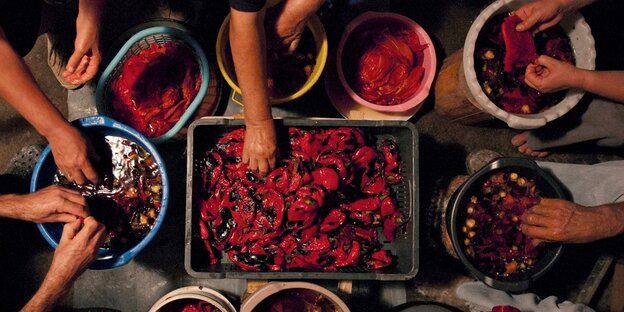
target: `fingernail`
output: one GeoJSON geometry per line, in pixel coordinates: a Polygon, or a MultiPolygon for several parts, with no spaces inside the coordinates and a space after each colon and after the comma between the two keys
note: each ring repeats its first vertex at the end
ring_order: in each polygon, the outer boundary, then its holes
{"type": "Polygon", "coordinates": [[[76,70],[75,69],[74,67],[67,67],[67,70],[72,73],[76,70]]]}

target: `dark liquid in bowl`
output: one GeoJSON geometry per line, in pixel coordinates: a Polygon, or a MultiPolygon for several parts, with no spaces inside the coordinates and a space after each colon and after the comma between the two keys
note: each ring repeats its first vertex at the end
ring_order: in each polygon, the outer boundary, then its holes
{"type": "Polygon", "coordinates": [[[306,289],[287,289],[272,295],[263,301],[256,307],[254,308],[253,312],[300,312],[307,311],[330,312],[339,311],[332,302],[328,300],[325,296],[314,291],[306,289]]]}
{"type": "MultiPolygon", "coordinates": [[[[524,81],[526,67],[517,68],[508,73],[504,71],[503,61],[505,54],[505,46],[501,32],[501,25],[504,19],[509,14],[501,14],[493,17],[485,23],[477,39],[475,49],[475,71],[481,88],[491,101],[500,108],[510,113],[529,114],[539,113],[560,102],[565,96],[566,90],[552,93],[542,93],[528,86],[524,81]]],[[[533,36],[537,55],[547,55],[566,62],[574,64],[575,60],[569,38],[561,26],[556,25],[533,36]]]]}
{"type": "Polygon", "coordinates": [[[221,312],[221,310],[215,307],[211,304],[205,301],[197,299],[183,299],[179,300],[176,300],[165,305],[165,306],[158,310],[158,312],[221,312]]]}
{"type": "Polygon", "coordinates": [[[91,215],[97,220],[105,225],[108,232],[104,247],[114,249],[124,249],[137,243],[152,229],[161,207],[162,185],[160,170],[153,158],[146,150],[137,144],[121,137],[115,136],[107,136],[103,138],[92,138],[91,140],[101,160],[93,163],[102,181],[101,185],[77,185],[67,180],[60,172],[56,173],[54,178],[55,184],[78,190],[86,197],[91,215]]]}

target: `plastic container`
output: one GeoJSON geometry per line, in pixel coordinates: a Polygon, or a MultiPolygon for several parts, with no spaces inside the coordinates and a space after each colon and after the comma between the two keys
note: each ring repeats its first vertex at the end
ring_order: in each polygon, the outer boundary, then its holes
{"type": "MultiPolygon", "coordinates": [[[[309,91],[318,80],[322,73],[326,63],[328,54],[328,46],[327,37],[322,23],[317,15],[312,15],[308,22],[307,26],[313,36],[317,52],[316,61],[313,71],[301,88],[291,95],[279,98],[269,98],[270,104],[280,104],[294,100],[302,96],[309,91]]],[[[223,22],[218,33],[216,51],[217,63],[224,78],[230,87],[236,92],[241,94],[241,89],[237,84],[235,71],[229,48],[229,27],[230,15],[228,15],[223,22]]]]}
{"type": "Polygon", "coordinates": [[[368,270],[364,268],[347,268],[335,271],[309,270],[298,270],[274,272],[257,272],[245,271],[229,261],[227,256],[222,257],[220,264],[209,266],[207,252],[199,234],[199,211],[194,211],[193,186],[199,161],[207,150],[211,149],[219,138],[230,131],[241,127],[245,122],[241,119],[231,119],[210,117],[194,121],[189,128],[187,170],[187,188],[185,246],[185,267],[189,275],[198,278],[282,279],[334,279],[357,280],[408,280],[414,277],[418,271],[419,243],[418,227],[419,221],[418,170],[418,135],[413,123],[398,121],[374,121],[331,119],[276,119],[275,122],[278,135],[285,131],[285,127],[316,128],[357,127],[378,138],[393,138],[397,142],[403,162],[403,181],[396,188],[398,206],[410,219],[406,227],[406,233],[398,233],[397,238],[393,243],[385,243],[383,247],[398,256],[397,265],[381,270],[368,270]]]}
{"type": "MultiPolygon", "coordinates": [[[[470,101],[478,107],[508,124],[509,127],[517,129],[533,129],[538,128],[555,119],[565,114],[577,104],[583,96],[585,92],[579,89],[572,89],[568,90],[564,99],[557,104],[542,112],[534,114],[517,114],[509,113],[501,109],[492,102],[483,91],[478,81],[474,67],[474,56],[476,40],[484,24],[492,17],[506,12],[510,12],[531,1],[529,0],[498,0],[482,11],[472,24],[465,41],[463,53],[463,69],[471,97],[470,101]]],[[[596,55],[594,41],[590,28],[582,16],[577,11],[566,14],[559,24],[569,36],[576,61],[576,67],[591,70],[595,69],[595,61],[596,55]]]]}
{"type": "MultiPolygon", "coordinates": [[[[152,228],[143,238],[140,242],[126,250],[116,250],[100,248],[96,261],[91,265],[90,269],[108,269],[118,267],[127,264],[143,249],[147,246],[158,232],[165,218],[167,210],[169,197],[169,182],[164,161],[152,143],[135,130],[110,118],[102,116],[80,118],[72,123],[79,128],[87,128],[102,135],[112,135],[126,138],[136,143],[145,149],[153,158],[160,170],[162,181],[162,189],[161,208],[152,228]]],[[[53,184],[53,177],[57,170],[57,167],[52,156],[49,144],[41,154],[35,166],[30,183],[30,193],[53,184]]],[[[53,248],[57,247],[62,233],[63,223],[46,223],[36,225],[45,239],[53,248]]]]}
{"type": "Polygon", "coordinates": [[[248,297],[244,301],[241,306],[241,312],[263,312],[253,310],[260,304],[271,296],[280,292],[287,290],[303,289],[315,292],[327,299],[336,307],[336,312],[348,312],[350,311],[346,304],[336,295],[332,292],[322,287],[315,284],[304,282],[271,282],[261,287],[248,297]]]}
{"type": "MultiPolygon", "coordinates": [[[[436,73],[436,68],[437,64],[435,50],[432,40],[424,29],[417,23],[409,18],[399,14],[394,13],[376,12],[370,12],[362,13],[347,25],[339,42],[336,55],[337,71],[340,83],[346,91],[350,98],[359,104],[378,111],[387,112],[406,112],[422,104],[427,98],[436,73]],[[343,51],[346,43],[351,35],[356,32],[367,29],[371,22],[379,22],[381,21],[398,22],[417,33],[420,43],[428,45],[424,52],[423,66],[425,70],[420,86],[413,96],[404,102],[396,105],[379,105],[368,101],[359,96],[351,87],[345,76],[342,60],[343,54],[349,51],[343,51]]],[[[353,57],[349,53],[344,57],[353,57]]]]}
{"type": "Polygon", "coordinates": [[[188,286],[186,287],[179,288],[168,293],[162,297],[150,308],[149,312],[159,312],[163,308],[170,304],[174,304],[176,301],[187,300],[200,300],[209,304],[218,309],[219,312],[236,312],[235,308],[226,297],[217,291],[203,286],[188,286]]]}
{"type": "Polygon", "coordinates": [[[179,121],[168,131],[164,134],[158,137],[149,139],[154,143],[158,144],[169,140],[173,137],[189,122],[195,111],[200,105],[207,91],[210,77],[208,60],[200,45],[192,36],[188,29],[178,23],[161,21],[163,22],[152,23],[151,22],[149,27],[142,29],[142,27],[124,43],[111,61],[104,70],[97,84],[96,91],[96,102],[98,114],[109,116],[113,116],[111,112],[110,93],[110,82],[116,79],[121,73],[122,68],[128,58],[139,53],[143,50],[149,48],[150,44],[154,43],[163,44],[171,42],[181,43],[192,51],[200,68],[201,82],[199,91],[187,109],[182,115],[179,121]]]}
{"type": "Polygon", "coordinates": [[[563,244],[551,244],[536,262],[532,268],[523,273],[513,274],[506,278],[491,276],[486,275],[477,268],[466,255],[463,249],[463,244],[459,237],[465,216],[463,211],[473,194],[479,194],[482,185],[490,176],[493,171],[504,169],[514,170],[520,176],[535,180],[541,197],[548,198],[566,198],[566,194],[553,177],[541,168],[533,161],[527,158],[509,158],[498,159],[490,163],[474,174],[456,190],[450,198],[446,215],[447,228],[450,235],[455,254],[471,274],[489,286],[497,289],[514,292],[522,292],[527,290],[531,283],[552,268],[563,252],[563,244]]]}

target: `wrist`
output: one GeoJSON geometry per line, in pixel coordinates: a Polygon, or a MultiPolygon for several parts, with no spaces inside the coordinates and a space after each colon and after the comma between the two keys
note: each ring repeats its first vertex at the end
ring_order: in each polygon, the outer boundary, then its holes
{"type": "Polygon", "coordinates": [[[18,206],[17,202],[20,203],[20,195],[12,194],[9,194],[0,196],[0,216],[15,219],[26,221],[30,221],[27,217],[28,214],[24,211],[28,210],[27,203],[28,202],[22,201],[22,205],[18,206]]]}

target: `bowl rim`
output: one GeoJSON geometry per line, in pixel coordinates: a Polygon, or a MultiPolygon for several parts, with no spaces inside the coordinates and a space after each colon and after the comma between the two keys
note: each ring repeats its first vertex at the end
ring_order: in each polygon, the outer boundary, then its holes
{"type": "MultiPolygon", "coordinates": [[[[159,165],[161,173],[162,189],[161,207],[157,218],[152,228],[137,244],[126,250],[120,253],[115,253],[109,249],[101,248],[98,251],[98,257],[89,268],[94,269],[104,269],[115,268],[126,264],[132,260],[139,252],[147,246],[158,232],[164,221],[168,207],[169,197],[169,181],[164,160],[160,155],[154,145],[145,137],[136,130],[109,117],[103,116],[92,116],[85,117],[72,121],[72,124],[80,128],[99,127],[104,127],[111,128],[128,133],[133,140],[141,145],[154,157],[156,163],[159,165]]],[[[41,153],[35,165],[30,183],[30,193],[38,191],[37,184],[39,174],[47,157],[51,155],[51,148],[49,144],[41,153]]],[[[49,226],[62,226],[62,223],[57,222],[53,223],[38,223],[37,227],[46,241],[55,249],[58,247],[58,241],[50,233],[47,228],[49,226]]]]}
{"type": "Polygon", "coordinates": [[[236,312],[236,310],[230,301],[222,294],[217,290],[203,286],[186,286],[180,288],[174,289],[163,296],[150,308],[149,312],[157,312],[168,304],[177,300],[190,299],[198,299],[207,302],[217,308],[221,312],[236,312]]]}
{"type": "MultiPolygon", "coordinates": [[[[466,37],[463,48],[463,75],[472,97],[476,103],[474,105],[506,123],[510,128],[519,129],[533,129],[538,128],[555,119],[560,117],[576,106],[585,93],[584,90],[572,88],[567,91],[564,99],[545,111],[533,114],[518,114],[506,112],[491,101],[483,91],[478,81],[474,67],[474,57],[476,41],[484,24],[494,15],[515,9],[521,5],[531,1],[525,0],[497,0],[481,11],[472,24],[466,37]]],[[[581,37],[587,39],[588,51],[588,57],[582,59],[588,63],[583,66],[576,65],[577,67],[591,70],[595,68],[596,51],[594,38],[591,33],[591,29],[581,14],[577,11],[573,11],[566,14],[559,23],[568,34],[573,30],[582,33],[581,37]]],[[[578,63],[579,58],[572,39],[571,42],[572,48],[578,63]]]]}
{"type": "Polygon", "coordinates": [[[472,175],[463,183],[459,187],[453,194],[448,204],[450,209],[447,213],[448,231],[456,254],[464,266],[476,277],[487,285],[494,288],[512,292],[522,292],[529,288],[533,281],[539,278],[551,269],[562,255],[564,245],[560,243],[553,243],[553,248],[556,250],[552,258],[545,266],[538,270],[530,273],[528,278],[524,280],[519,280],[509,281],[498,279],[484,273],[473,265],[465,254],[459,239],[459,235],[455,229],[459,218],[459,214],[464,198],[472,185],[486,175],[496,170],[517,167],[533,170],[548,184],[552,186],[558,197],[562,199],[567,199],[566,193],[557,181],[546,171],[538,166],[536,162],[530,159],[521,157],[502,157],[491,162],[472,175]]]}
{"type": "MultiPolygon", "coordinates": [[[[103,115],[109,115],[110,109],[111,103],[105,103],[105,89],[110,80],[110,76],[117,67],[121,61],[135,44],[146,37],[165,33],[182,40],[191,47],[191,50],[197,59],[200,70],[200,75],[202,79],[198,93],[178,121],[172,128],[162,135],[148,140],[155,144],[159,144],[167,141],[176,135],[190,119],[201,104],[207,92],[210,78],[210,69],[208,64],[208,60],[202,47],[192,35],[190,30],[183,25],[176,22],[168,21],[159,21],[157,26],[150,22],[137,26],[138,30],[128,39],[123,44],[101,74],[96,86],[96,106],[98,114],[103,115]]],[[[132,29],[128,32],[133,32],[136,30],[132,29]]]]}
{"type": "MultiPolygon", "coordinates": [[[[308,20],[307,28],[311,31],[314,38],[315,44],[318,50],[315,65],[312,73],[301,87],[295,92],[287,96],[273,99],[269,97],[269,104],[274,105],[289,102],[302,96],[310,90],[317,82],[324,70],[328,56],[328,39],[323,25],[319,17],[314,13],[308,20]]],[[[228,14],[225,18],[221,25],[217,36],[216,53],[216,58],[219,69],[223,77],[229,86],[238,94],[242,94],[240,87],[235,83],[234,79],[226,67],[224,59],[227,45],[222,44],[229,36],[229,23],[231,14],[228,14]]]]}
{"type": "Polygon", "coordinates": [[[437,61],[435,49],[432,39],[422,26],[415,21],[406,16],[397,13],[387,12],[368,11],[361,14],[354,19],[346,26],[340,39],[336,53],[336,69],[338,76],[340,82],[347,93],[355,102],[371,109],[384,112],[405,112],[415,107],[422,105],[425,100],[429,95],[437,70],[437,61]],[[431,59],[431,68],[425,67],[423,62],[425,70],[421,85],[414,95],[402,103],[394,105],[378,105],[365,100],[352,89],[343,72],[342,57],[345,44],[353,32],[362,25],[377,19],[389,19],[394,20],[407,26],[416,32],[421,42],[428,45],[423,57],[431,59]]]}
{"type": "Polygon", "coordinates": [[[242,303],[241,302],[240,312],[253,312],[258,305],[271,296],[285,290],[296,289],[307,289],[322,294],[344,312],[349,312],[350,310],[344,301],[333,292],[322,286],[309,282],[298,282],[269,282],[244,299],[242,303]]]}

